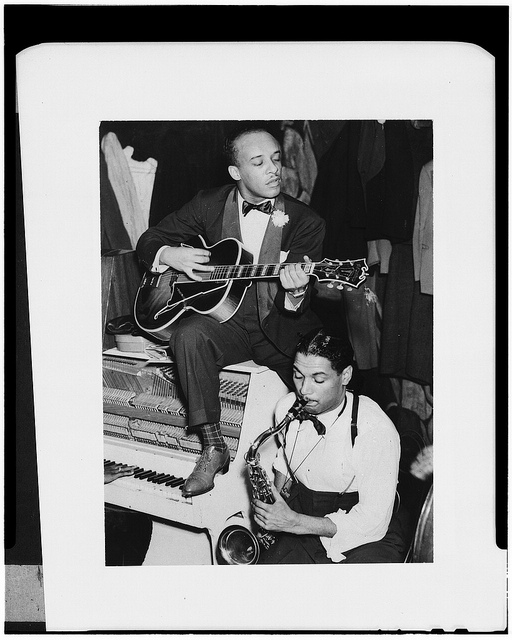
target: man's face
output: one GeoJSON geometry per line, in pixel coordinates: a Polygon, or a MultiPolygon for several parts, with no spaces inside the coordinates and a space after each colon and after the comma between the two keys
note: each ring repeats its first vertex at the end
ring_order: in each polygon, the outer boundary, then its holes
{"type": "Polygon", "coordinates": [[[269,134],[265,132],[254,132],[242,135],[236,143],[238,151],[237,160],[237,166],[229,166],[230,175],[238,182],[238,187],[243,198],[251,203],[258,203],[264,199],[276,197],[280,193],[281,183],[281,172],[282,168],[280,147],[276,140],[269,134]]]}
{"type": "Polygon", "coordinates": [[[351,366],[346,367],[340,375],[333,369],[329,360],[323,357],[315,355],[306,355],[298,353],[295,358],[293,369],[294,384],[298,394],[307,400],[306,409],[311,414],[317,415],[333,409],[340,405],[344,397],[346,384],[350,381],[352,370],[351,366]]]}

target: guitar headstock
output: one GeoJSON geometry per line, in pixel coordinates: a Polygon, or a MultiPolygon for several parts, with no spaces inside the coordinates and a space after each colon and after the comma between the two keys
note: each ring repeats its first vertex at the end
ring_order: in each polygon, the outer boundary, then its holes
{"type": "Polygon", "coordinates": [[[366,280],[368,270],[367,261],[363,258],[352,260],[338,260],[324,259],[320,262],[316,262],[312,273],[320,282],[331,282],[338,285],[345,285],[350,287],[357,288],[366,280]]]}

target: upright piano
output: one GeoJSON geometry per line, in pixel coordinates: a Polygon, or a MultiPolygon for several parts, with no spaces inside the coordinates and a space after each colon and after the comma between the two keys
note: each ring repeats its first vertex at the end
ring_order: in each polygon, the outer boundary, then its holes
{"type": "MultiPolygon", "coordinates": [[[[202,445],[198,434],[188,428],[186,404],[181,394],[174,364],[147,361],[118,354],[112,356],[108,350],[103,355],[104,456],[106,462],[134,465],[138,468],[135,475],[118,479],[104,486],[106,503],[148,514],[154,519],[153,537],[148,554],[155,559],[150,562],[166,564],[166,549],[173,552],[172,557],[190,557],[194,539],[208,540],[208,553],[200,552],[205,559],[192,563],[215,564],[219,561],[216,550],[219,538],[226,528],[239,525],[255,532],[250,507],[251,491],[244,457],[255,438],[273,424],[273,412],[277,400],[287,393],[287,388],[276,373],[251,361],[228,367],[220,372],[221,428],[230,451],[231,462],[228,473],[216,476],[214,489],[203,495],[185,498],[180,488],[192,470],[202,450],[202,445]]],[[[276,452],[274,439],[268,439],[259,451],[262,465],[272,480],[271,466],[276,452]]]]}

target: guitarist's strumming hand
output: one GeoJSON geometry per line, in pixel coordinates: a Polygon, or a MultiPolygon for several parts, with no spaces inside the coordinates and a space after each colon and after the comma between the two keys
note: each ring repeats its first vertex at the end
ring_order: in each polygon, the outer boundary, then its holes
{"type": "MultiPolygon", "coordinates": [[[[309,282],[309,275],[306,274],[300,264],[286,264],[279,274],[281,284],[286,291],[293,297],[299,297],[303,295],[309,282]]],[[[306,263],[311,263],[311,259],[307,256],[303,256],[306,263]]]]}
{"type": "Polygon", "coordinates": [[[210,259],[211,252],[206,249],[180,246],[182,247],[166,247],[160,255],[160,263],[167,265],[177,270],[185,273],[191,280],[201,281],[201,277],[193,273],[194,270],[206,272],[213,271],[214,266],[206,266],[210,259]]]}

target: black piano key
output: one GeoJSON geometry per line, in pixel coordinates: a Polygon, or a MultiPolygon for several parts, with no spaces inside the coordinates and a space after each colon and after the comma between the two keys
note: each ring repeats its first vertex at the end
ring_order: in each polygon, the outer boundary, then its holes
{"type": "Polygon", "coordinates": [[[138,479],[142,480],[147,478],[150,475],[156,473],[150,470],[142,472],[141,474],[137,474],[138,479]]]}
{"type": "MultiPolygon", "coordinates": [[[[141,480],[145,479],[156,484],[165,484],[166,487],[180,487],[184,482],[184,477],[177,477],[171,474],[161,473],[151,470],[147,470],[141,467],[135,467],[134,472],[132,476],[141,480]]],[[[129,465],[122,463],[117,463],[114,461],[108,460],[104,460],[104,466],[110,466],[120,464],[124,467],[129,466],[129,465]]]]}
{"type": "Polygon", "coordinates": [[[151,482],[156,483],[164,476],[167,474],[162,473],[158,473],[160,474],[157,474],[151,478],[148,478],[151,482]]]}

